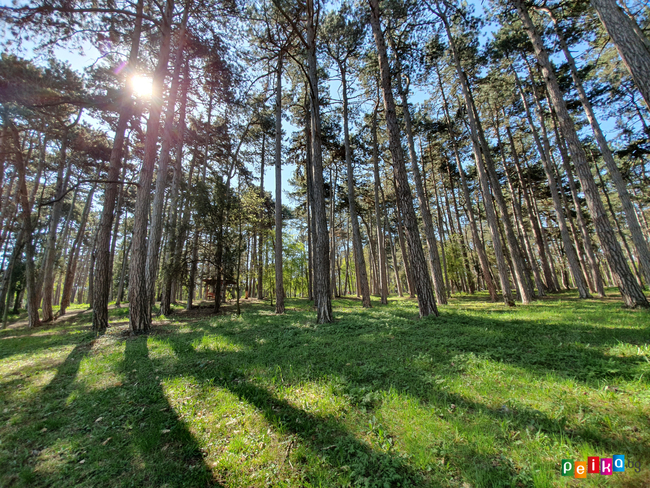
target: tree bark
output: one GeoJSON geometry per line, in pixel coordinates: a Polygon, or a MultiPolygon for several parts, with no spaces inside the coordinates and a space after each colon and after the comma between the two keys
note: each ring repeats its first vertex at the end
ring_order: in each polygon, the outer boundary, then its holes
{"type": "MultiPolygon", "coordinates": [[[[388,290],[385,236],[381,220],[381,216],[384,210],[380,205],[379,192],[380,179],[379,166],[377,129],[379,104],[378,100],[373,111],[372,128],[372,155],[373,165],[374,187],[375,218],[376,220],[377,236],[379,249],[378,256],[380,263],[380,280],[381,304],[388,304],[388,290]]],[[[363,250],[361,247],[361,253],[363,256],[363,250]]]]}
{"type": "Polygon", "coordinates": [[[443,100],[443,107],[448,127],[448,131],[451,141],[461,181],[461,185],[466,204],[466,213],[469,221],[475,248],[477,252],[486,287],[489,293],[492,302],[496,302],[498,299],[496,287],[491,275],[489,262],[483,242],[480,238],[472,207],[472,201],[463,167],[462,166],[455,134],[452,132],[452,122],[449,113],[448,103],[445,94],[439,72],[436,65],[439,87],[443,100]]]}
{"type": "Polygon", "coordinates": [[[38,296],[36,272],[34,260],[34,246],[32,234],[33,230],[31,218],[31,207],[29,204],[28,192],[26,184],[26,164],[23,156],[18,129],[13,123],[5,121],[12,133],[14,146],[15,162],[15,166],[18,177],[19,199],[22,210],[23,236],[23,242],[25,247],[26,269],[27,302],[28,320],[28,327],[33,328],[41,325],[38,312],[39,298],[38,296]]]}
{"type": "Polygon", "coordinates": [[[282,131],[282,53],[279,54],[276,77],[276,96],[275,119],[275,283],[276,305],[276,314],[285,314],[283,275],[283,259],[282,210],[282,131]]]}
{"type": "MultiPolygon", "coordinates": [[[[541,159],[550,190],[560,232],[572,276],[578,290],[580,298],[590,298],[590,296],[580,265],[576,249],[572,243],[566,222],[565,210],[561,201],[557,183],[550,159],[551,155],[549,142],[547,137],[544,138],[544,145],[540,140],[537,130],[533,122],[528,102],[523,89],[515,71],[515,77],[517,86],[525,111],[527,120],[532,132],[535,143],[541,159]]],[[[544,124],[543,114],[541,111],[541,105],[536,101],[540,124],[544,124]]]]}
{"type": "Polygon", "coordinates": [[[183,63],[189,63],[184,54],[186,27],[190,8],[185,7],[180,28],[178,45],[176,51],[174,67],[161,140],[161,147],[158,165],[154,198],[151,211],[151,222],[149,228],[149,236],[147,242],[146,275],[147,293],[152,305],[156,302],[155,290],[158,273],[163,223],[165,196],[168,180],[168,169],[171,158],[171,151],[175,141],[173,132],[179,90],[184,91],[189,88],[189,82],[185,80],[181,89],[181,72],[183,68],[183,63]]]}
{"type": "MultiPolygon", "coordinates": [[[[352,162],[352,153],[350,145],[348,113],[349,109],[348,104],[347,85],[346,68],[343,62],[337,61],[341,77],[341,84],[343,99],[343,112],[345,153],[347,173],[347,180],[350,220],[352,228],[353,252],[354,259],[358,269],[361,288],[362,301],[362,305],[365,309],[371,307],[368,279],[356,207],[356,200],[354,188],[354,176],[352,162]]],[[[377,191],[375,188],[375,201],[378,202],[377,191]]],[[[382,303],[386,303],[386,298],[382,294],[382,303]]],[[[383,279],[385,283],[385,275],[383,279]]]]}
{"type": "Polygon", "coordinates": [[[61,299],[60,308],[57,317],[63,316],[66,312],[67,307],[70,305],[73,286],[77,268],[79,254],[81,246],[81,242],[85,233],[88,218],[92,205],[93,195],[97,185],[91,188],[88,194],[86,202],[83,209],[78,231],[68,254],[64,285],[61,299]]]}
{"type": "MultiPolygon", "coordinates": [[[[110,254],[111,230],[114,216],[115,202],[119,185],[110,183],[106,187],[97,236],[96,262],[95,277],[97,281],[94,288],[95,295],[93,302],[93,329],[97,332],[105,331],[108,326],[108,294],[110,275],[110,254]]],[[[120,107],[120,111],[109,162],[108,181],[116,181],[120,173],[125,135],[128,122],[132,115],[131,100],[125,87],[120,107]]],[[[137,62],[139,51],[142,23],[142,13],[145,0],[138,0],[136,9],[137,13],[133,34],[128,66],[133,69],[137,62]]]]}
{"type": "Polygon", "coordinates": [[[631,75],[635,84],[641,93],[649,109],[650,107],[650,41],[642,32],[635,20],[627,15],[614,0],[591,0],[591,4],[595,8],[600,19],[617,49],[619,54],[631,75]]]}
{"type": "Polygon", "coordinates": [[[322,148],[322,139],[316,51],[316,29],[315,20],[316,14],[314,0],[307,0],[307,50],[308,72],[312,129],[311,139],[312,149],[312,168],[313,196],[314,202],[313,211],[315,224],[314,269],[314,286],[315,304],[317,308],[317,323],[329,323],[333,320],[331,300],[329,273],[329,238],[325,205],[323,173],[322,148]]]}
{"type": "Polygon", "coordinates": [[[419,232],[417,220],[413,206],[412,194],[409,186],[400,133],[393,96],[391,77],[385,41],[380,24],[380,13],[378,0],[369,0],[370,12],[370,18],[378,54],[383,95],[390,149],[392,157],[398,198],[401,202],[404,214],[404,221],[409,247],[409,254],[411,267],[414,277],[420,316],[425,317],[432,314],[438,316],[438,312],[431,282],[427,268],[419,232]]]}
{"type": "Polygon", "coordinates": [[[67,154],[69,131],[79,121],[79,117],[73,124],[64,126],[59,157],[58,171],[55,192],[55,201],[52,206],[48,232],[45,249],[45,254],[42,267],[43,271],[42,300],[42,321],[45,323],[54,319],[52,304],[55,275],[54,274],[54,269],[57,258],[56,240],[63,204],[63,197],[65,196],[70,175],[70,164],[67,160],[67,154]]]}
{"type": "Polygon", "coordinates": [[[175,298],[173,294],[173,287],[174,279],[178,274],[180,263],[180,255],[177,251],[178,246],[182,247],[183,243],[180,234],[185,230],[177,229],[179,217],[178,212],[179,194],[182,177],[182,165],[187,97],[190,82],[189,77],[189,59],[184,64],[182,81],[179,117],[176,133],[176,143],[172,182],[170,193],[170,202],[171,216],[167,231],[168,238],[165,248],[165,258],[163,262],[163,279],[160,312],[163,316],[171,314],[171,305],[175,298]]]}
{"type": "Polygon", "coordinates": [[[434,228],[431,213],[428,202],[425,196],[422,183],[422,179],[415,149],[410,111],[408,104],[408,88],[404,87],[401,79],[402,69],[401,62],[397,48],[392,41],[392,37],[389,34],[388,39],[394,53],[396,74],[395,79],[396,86],[402,102],[402,109],[407,138],[410,159],[412,171],[419,203],[420,212],[422,217],[432,270],[435,295],[436,299],[439,304],[448,304],[447,295],[434,228]]]}
{"type": "Polygon", "coordinates": [[[129,297],[130,331],[132,335],[148,333],[151,327],[151,303],[149,299],[146,269],[147,253],[147,232],[150,201],[150,192],[156,155],[160,123],[162,91],[168,64],[171,40],[171,28],[174,0],[167,0],[165,12],[162,19],[161,32],[161,44],[158,57],[158,63],[153,77],[152,88],[152,96],[146,136],[143,162],[136,199],[134,218],[132,253],[129,269],[129,297]]]}
{"type": "MultiPolygon", "coordinates": [[[[578,73],[574,58],[571,54],[555,17],[551,14],[559,41],[568,63],[575,86],[605,163],[610,177],[616,189],[623,208],[628,226],[639,260],[641,271],[645,281],[650,284],[650,251],[644,237],[625,182],[611,152],[609,145],[601,129],[578,73]]],[[[648,66],[648,75],[650,75],[650,50],[646,50],[648,66]]]]}
{"type": "Polygon", "coordinates": [[[258,240],[258,261],[257,265],[258,281],[257,285],[258,287],[258,299],[262,300],[264,298],[263,285],[263,256],[264,234],[263,224],[265,200],[264,180],[265,172],[265,150],[266,134],[262,133],[262,141],[260,169],[260,198],[262,199],[262,203],[259,216],[260,226],[258,240]]]}
{"type": "Polygon", "coordinates": [[[491,233],[504,302],[510,306],[514,305],[508,274],[508,270],[493,204],[487,174],[482,161],[482,157],[487,151],[482,147],[479,135],[478,123],[476,119],[476,113],[467,80],[458,55],[451,31],[446,16],[441,13],[439,15],[444,24],[454,59],[456,69],[464,97],[472,136],[473,149],[479,181],[481,187],[488,225],[491,233]]]}
{"type": "Polygon", "coordinates": [[[598,261],[593,250],[592,239],[584,219],[582,211],[581,204],[572,171],[568,154],[564,140],[561,135],[557,126],[555,113],[552,111],[552,119],[556,138],[562,164],[566,174],[576,211],[576,217],[582,234],[584,247],[589,261],[590,270],[595,293],[601,298],[605,296],[603,280],[599,268],[598,261]]]}
{"type": "Polygon", "coordinates": [[[521,0],[512,0],[513,4],[517,9],[525,29],[532,43],[546,83],[550,97],[557,115],[561,130],[566,140],[592,216],[597,233],[607,260],[612,270],[626,305],[630,307],[641,307],[648,308],[650,305],[641,288],[632,274],[606,214],[599,192],[587,162],[585,153],[575,128],[574,123],[569,114],[545,47],[524,5],[521,0]]]}

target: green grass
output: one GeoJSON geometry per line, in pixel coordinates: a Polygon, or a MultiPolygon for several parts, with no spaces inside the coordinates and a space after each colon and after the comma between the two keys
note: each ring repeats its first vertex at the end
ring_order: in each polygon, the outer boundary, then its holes
{"type": "Polygon", "coordinates": [[[318,326],[307,300],[287,300],[287,315],[276,317],[268,304],[244,304],[242,317],[176,314],[156,323],[150,337],[128,337],[128,309],[112,309],[109,333],[95,340],[90,329],[90,313],[35,330],[9,329],[0,332],[0,486],[145,486],[149,487],[252,486],[441,486],[448,487],[650,486],[650,313],[622,308],[618,299],[578,301],[568,292],[515,310],[485,302],[485,296],[454,298],[438,318],[418,319],[416,301],[394,299],[385,307],[374,301],[371,310],[363,310],[355,299],[335,300],[336,323],[318,326]],[[586,481],[560,476],[560,460],[624,454],[642,468],[611,476],[588,475],[586,481]]]}

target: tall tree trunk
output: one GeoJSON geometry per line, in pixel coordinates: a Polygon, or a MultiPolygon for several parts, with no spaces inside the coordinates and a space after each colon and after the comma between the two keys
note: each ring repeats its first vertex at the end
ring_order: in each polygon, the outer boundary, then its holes
{"type": "MultiPolygon", "coordinates": [[[[562,204],[554,171],[550,159],[551,155],[549,142],[547,137],[543,137],[544,145],[540,140],[537,130],[532,120],[532,116],[530,112],[530,108],[524,91],[515,72],[515,76],[516,82],[525,111],[527,120],[533,134],[534,140],[541,159],[550,190],[560,232],[570,269],[573,279],[577,286],[580,298],[589,298],[590,296],[582,271],[580,267],[580,262],[575,248],[572,242],[566,222],[565,208],[562,204]]],[[[537,99],[536,102],[540,124],[544,125],[543,113],[541,111],[541,106],[537,99]]]]}
{"type": "MultiPolygon", "coordinates": [[[[372,156],[373,164],[374,186],[375,217],[376,221],[377,234],[379,249],[380,272],[381,292],[381,304],[387,304],[388,291],[386,253],[385,240],[385,236],[381,220],[381,215],[384,211],[382,206],[380,206],[379,193],[380,177],[378,159],[378,151],[377,125],[379,102],[377,102],[373,111],[372,128],[372,156]]],[[[361,247],[361,255],[363,255],[363,250],[361,247]]]]}
{"type": "Polygon", "coordinates": [[[0,310],[2,313],[2,329],[6,328],[7,324],[7,318],[9,306],[9,301],[11,293],[9,293],[11,286],[11,280],[14,268],[22,253],[24,244],[23,239],[24,231],[22,230],[17,233],[15,240],[14,248],[8,261],[7,266],[4,270],[2,281],[2,289],[0,292],[0,310]]]}
{"type": "MultiPolygon", "coordinates": [[[[443,216],[441,207],[441,203],[438,192],[437,183],[435,179],[435,175],[432,171],[434,193],[438,218],[438,227],[440,235],[442,254],[442,266],[444,270],[444,281],[448,292],[450,289],[450,285],[447,268],[445,248],[445,228],[443,216]]],[[[428,201],[428,198],[425,199],[428,201]]]]}
{"type": "Polygon", "coordinates": [[[68,256],[65,274],[65,278],[59,311],[57,317],[63,316],[66,312],[67,307],[70,305],[74,281],[76,273],[79,256],[82,240],[84,236],[88,218],[92,205],[93,195],[97,185],[91,188],[88,194],[82,213],[78,231],[76,236],[69,251],[68,256]]]}
{"type": "Polygon", "coordinates": [[[510,127],[506,123],[506,131],[512,152],[513,160],[520,187],[521,187],[529,218],[539,253],[543,272],[545,277],[545,284],[548,291],[553,292],[558,291],[555,275],[549,263],[549,254],[538,218],[536,216],[534,207],[532,203],[528,187],[523,177],[519,157],[511,131],[510,127]]]}
{"type": "Polygon", "coordinates": [[[619,6],[615,0],[591,0],[591,4],[596,10],[601,21],[605,27],[635,83],[647,105],[650,109],[650,41],[643,33],[634,19],[629,17],[619,6]]]}
{"type": "Polygon", "coordinates": [[[37,281],[34,259],[34,246],[32,234],[33,230],[32,224],[31,209],[29,203],[28,192],[26,184],[26,167],[20,142],[19,132],[16,126],[10,121],[5,121],[12,133],[14,146],[15,169],[18,174],[18,184],[20,205],[22,209],[23,241],[25,247],[26,269],[27,302],[28,320],[28,327],[31,328],[41,325],[38,312],[39,299],[38,298],[37,281]]]}
{"type": "Polygon", "coordinates": [[[161,315],[169,315],[171,311],[171,304],[174,300],[173,289],[174,279],[178,274],[180,255],[177,251],[178,246],[182,247],[181,231],[177,230],[179,220],[178,209],[180,186],[182,178],[182,164],[185,129],[185,122],[187,99],[187,93],[189,89],[189,59],[184,64],[182,82],[178,124],[175,132],[177,136],[174,161],[172,184],[170,192],[170,200],[171,218],[167,230],[168,237],[165,249],[165,258],[163,264],[163,272],[162,295],[160,309],[161,315]]]}
{"type": "MultiPolygon", "coordinates": [[[[63,199],[66,193],[68,183],[71,171],[71,165],[67,160],[67,153],[69,133],[70,129],[80,121],[78,117],[75,122],[69,125],[64,126],[59,157],[58,171],[55,192],[55,201],[52,206],[48,233],[46,241],[45,252],[42,268],[43,277],[42,296],[42,310],[43,322],[48,322],[54,319],[52,304],[55,275],[54,270],[57,259],[57,251],[56,247],[57,237],[57,232],[61,218],[61,214],[63,205],[63,199]]],[[[79,112],[79,117],[81,116],[81,108],[79,112]]]]}
{"type": "Polygon", "coordinates": [[[564,140],[559,132],[556,121],[556,116],[554,111],[552,111],[552,118],[557,144],[564,169],[566,174],[576,211],[576,217],[582,234],[584,246],[589,262],[590,270],[595,293],[600,297],[604,297],[605,295],[603,282],[596,257],[593,248],[591,237],[583,216],[581,205],[572,171],[568,154],[564,140]]]}
{"type": "Polygon", "coordinates": [[[312,130],[312,185],[314,203],[313,210],[315,225],[314,232],[315,236],[314,257],[314,286],[315,304],[317,308],[317,323],[330,323],[333,319],[331,301],[329,273],[329,239],[325,206],[322,153],[322,135],[320,113],[316,49],[316,29],[315,20],[316,14],[314,0],[306,0],[307,12],[307,52],[309,87],[310,91],[312,130]]]}
{"type": "Polygon", "coordinates": [[[544,296],[544,285],[541,278],[535,257],[532,250],[524,224],[523,213],[519,199],[516,194],[509,174],[509,169],[506,161],[505,148],[502,143],[497,121],[496,128],[497,139],[502,158],[502,162],[509,190],[511,194],[513,211],[515,217],[515,221],[519,229],[520,234],[530,266],[530,268],[533,274],[539,297],[544,296]]]}
{"type": "MultiPolygon", "coordinates": [[[[183,68],[183,62],[187,63],[184,53],[186,28],[189,12],[189,7],[186,2],[181,23],[175,60],[164,125],[161,138],[161,147],[158,165],[154,198],[151,211],[151,220],[147,245],[146,270],[145,277],[148,297],[152,305],[156,302],[155,291],[159,267],[159,260],[163,225],[165,196],[168,180],[168,168],[171,157],[171,151],[174,144],[173,132],[176,108],[181,82],[181,72],[183,68]]],[[[188,89],[189,82],[184,82],[183,90],[188,89]]]]}
{"type": "MultiPolygon", "coordinates": [[[[523,260],[520,246],[513,230],[512,223],[506,203],[502,193],[501,186],[484,132],[481,122],[467,79],[464,74],[460,75],[465,83],[467,83],[467,91],[471,103],[468,106],[468,110],[473,110],[474,114],[476,131],[478,136],[483,153],[483,158],[493,195],[499,209],[502,218],[501,222],[505,231],[506,242],[507,241],[512,262],[512,267],[513,275],[522,303],[527,305],[533,298],[533,292],[529,277],[527,274],[523,260]]],[[[489,196],[485,197],[489,200],[489,196]]]]}
{"type": "Polygon", "coordinates": [[[559,120],[560,128],[566,140],[591,213],[602,248],[613,272],[622,295],[627,306],[634,307],[639,306],[647,309],[650,305],[641,288],[630,270],[607,216],[592,174],[589,168],[584,150],[568,111],[546,50],[522,0],[512,0],[532,43],[548,89],[550,97],[559,120]]]}
{"type": "Polygon", "coordinates": [[[151,325],[151,303],[149,299],[146,269],[147,253],[147,237],[148,217],[150,208],[150,193],[154,166],[156,157],[162,104],[162,90],[168,65],[171,40],[171,28],[174,0],[167,0],[161,27],[161,44],[158,57],[158,63],[153,77],[152,88],[152,100],[147,127],[143,162],[139,180],[134,215],[132,255],[129,268],[129,298],[130,330],[131,334],[140,334],[149,332],[151,325]]]}
{"type": "MultiPolygon", "coordinates": [[[[458,227],[463,259],[465,274],[469,293],[474,295],[476,287],[473,275],[471,271],[468,253],[468,246],[461,225],[461,221],[459,209],[451,169],[451,165],[449,160],[447,160],[447,170],[451,188],[450,188],[454,205],[454,211],[458,227]]],[[[461,169],[459,166],[459,172],[461,169]]]]}
{"type": "MultiPolygon", "coordinates": [[[[594,134],[610,177],[616,189],[623,208],[630,233],[636,249],[642,274],[646,282],[650,284],[650,251],[644,237],[625,182],[615,161],[606,139],[601,129],[590,102],[585,91],[572,56],[561,31],[554,16],[551,15],[559,41],[568,63],[577,92],[594,134]]],[[[650,49],[646,49],[648,74],[650,76],[650,49]]]]}
{"type": "Polygon", "coordinates": [[[466,213],[469,221],[475,248],[477,252],[486,287],[489,293],[492,302],[496,302],[498,299],[496,287],[491,275],[489,262],[483,242],[480,238],[472,207],[472,201],[463,167],[461,162],[456,137],[452,129],[452,122],[450,117],[447,99],[443,87],[438,68],[436,65],[439,87],[443,101],[443,107],[448,127],[448,131],[452,144],[452,146],[461,181],[461,185],[466,205],[466,213]]]}
{"type": "Polygon", "coordinates": [[[429,256],[433,273],[433,281],[436,300],[440,304],[447,304],[447,295],[434,228],[428,201],[423,190],[422,179],[415,149],[410,110],[408,106],[408,88],[403,87],[402,78],[402,71],[401,62],[398,50],[392,41],[392,35],[387,35],[388,39],[394,53],[396,69],[395,83],[402,102],[402,110],[406,132],[413,179],[414,180],[419,203],[420,211],[424,225],[425,235],[429,252],[429,256]]]}
{"type": "Polygon", "coordinates": [[[609,211],[614,222],[620,238],[638,281],[641,286],[643,281],[635,262],[634,261],[634,257],[630,249],[618,218],[616,214],[600,170],[595,160],[593,153],[591,153],[592,159],[601,188],[602,192],[605,197],[609,211]]]}
{"type": "Polygon", "coordinates": [[[397,188],[395,178],[391,179],[393,183],[394,193],[396,197],[397,210],[394,214],[398,232],[399,245],[407,283],[409,290],[409,298],[415,298],[415,284],[411,270],[410,261],[407,248],[404,237],[404,233],[402,221],[404,219],[402,210],[400,200],[397,196],[397,188]]]}
{"type": "Polygon", "coordinates": [[[416,214],[413,205],[413,197],[409,186],[400,133],[393,96],[391,77],[385,41],[380,24],[379,0],[368,0],[370,7],[370,18],[378,54],[389,144],[393,162],[397,192],[397,197],[401,203],[404,214],[404,221],[409,247],[409,257],[417,294],[420,316],[425,317],[432,314],[438,316],[438,312],[431,282],[427,268],[419,232],[416,214]]]}
{"type": "MultiPolygon", "coordinates": [[[[93,302],[93,330],[100,333],[108,328],[108,294],[110,275],[110,254],[111,230],[113,222],[116,198],[118,190],[118,183],[107,183],[104,198],[97,236],[96,262],[95,277],[97,281],[94,287],[95,296],[93,302]]],[[[108,177],[109,182],[115,181],[119,178],[126,130],[129,121],[132,116],[132,104],[130,94],[125,86],[120,103],[120,111],[109,162],[108,177]]],[[[131,69],[135,69],[139,52],[142,24],[142,14],[145,0],[138,0],[136,8],[136,18],[131,40],[131,49],[127,66],[131,69]]]]}
{"type": "Polygon", "coordinates": [[[488,224],[492,238],[504,302],[508,305],[514,306],[514,301],[512,295],[508,274],[508,270],[501,240],[495,211],[492,200],[489,184],[488,176],[481,159],[488,154],[482,154],[482,149],[477,120],[468,82],[467,82],[446,16],[441,14],[440,18],[443,22],[453,55],[457,73],[465,100],[472,138],[472,144],[480,186],[483,194],[483,200],[488,224]]]}
{"type": "Polygon", "coordinates": [[[115,304],[116,307],[120,307],[121,302],[123,299],[123,294],[126,271],[126,265],[128,257],[129,252],[131,247],[132,240],[128,239],[128,247],[126,243],[127,226],[128,214],[124,218],[124,234],[125,238],[123,239],[122,248],[122,262],[115,304]]]}
{"type": "Polygon", "coordinates": [[[258,261],[257,265],[258,281],[257,283],[258,287],[258,299],[262,300],[264,298],[263,285],[263,260],[264,230],[263,224],[265,201],[264,179],[265,167],[265,150],[266,134],[262,133],[262,141],[260,179],[260,196],[262,200],[262,203],[259,216],[260,226],[258,241],[258,261]]]}
{"type": "Polygon", "coordinates": [[[285,314],[284,295],[283,272],[283,254],[282,215],[282,136],[282,55],[281,52],[278,59],[276,78],[276,96],[275,119],[275,283],[276,305],[276,314],[285,314]]]}
{"type": "Polygon", "coordinates": [[[336,190],[338,186],[338,174],[339,168],[335,161],[332,161],[332,165],[330,167],[330,184],[331,188],[330,195],[330,236],[331,240],[330,245],[330,282],[332,298],[339,296],[336,283],[336,265],[337,249],[336,230],[337,230],[335,209],[336,203],[336,190]],[[334,170],[333,181],[332,179],[332,166],[334,166],[334,170]]]}
{"type": "MultiPolygon", "coordinates": [[[[349,109],[348,104],[346,68],[342,62],[338,61],[338,65],[341,77],[343,105],[344,138],[348,193],[350,219],[352,227],[353,253],[354,259],[358,269],[361,288],[362,305],[365,309],[371,307],[368,279],[356,208],[356,200],[354,188],[354,176],[352,162],[352,153],[350,145],[348,113],[349,109]]],[[[375,199],[377,202],[377,191],[375,188],[375,199]]],[[[382,303],[386,303],[384,295],[382,297],[382,303]]]]}

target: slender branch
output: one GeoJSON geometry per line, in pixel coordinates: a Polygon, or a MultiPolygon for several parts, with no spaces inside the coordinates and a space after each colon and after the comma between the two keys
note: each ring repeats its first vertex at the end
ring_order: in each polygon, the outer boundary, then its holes
{"type": "Polygon", "coordinates": [[[44,203],[39,203],[39,207],[51,205],[61,200],[70,192],[78,188],[81,184],[88,183],[93,183],[100,184],[98,183],[112,184],[133,185],[139,188],[141,186],[136,182],[117,180],[108,180],[88,179],[84,179],[86,180],[81,180],[61,194],[61,196],[57,198],[48,201],[44,203]]]}

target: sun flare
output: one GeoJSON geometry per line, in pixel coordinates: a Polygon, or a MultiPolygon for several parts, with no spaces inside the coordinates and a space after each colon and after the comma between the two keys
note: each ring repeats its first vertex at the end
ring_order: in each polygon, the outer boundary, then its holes
{"type": "Polygon", "coordinates": [[[141,97],[150,97],[152,93],[152,81],[150,78],[139,75],[135,75],[131,78],[130,82],[134,95],[141,97]]]}

